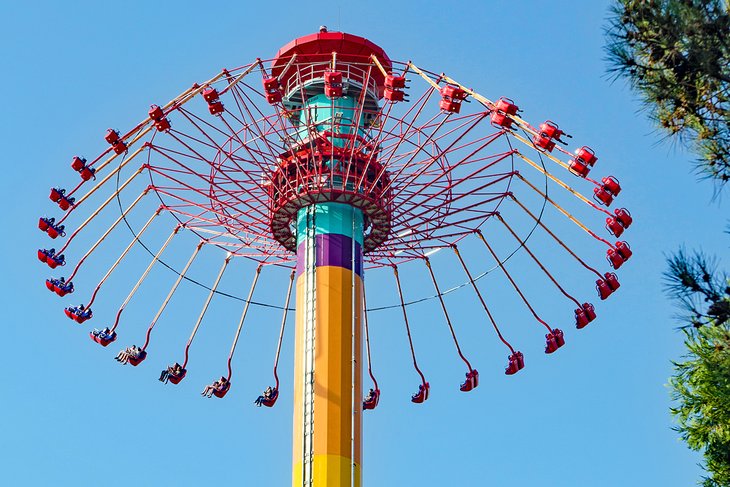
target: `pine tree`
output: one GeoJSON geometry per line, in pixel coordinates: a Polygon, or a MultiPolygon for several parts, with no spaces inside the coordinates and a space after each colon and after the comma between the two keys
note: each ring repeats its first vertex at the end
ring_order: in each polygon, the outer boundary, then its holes
{"type": "Polygon", "coordinates": [[[680,318],[684,324],[685,342],[688,351],[683,361],[674,363],[675,374],[670,380],[670,386],[675,404],[671,411],[678,423],[676,430],[691,449],[702,452],[704,456],[704,467],[709,475],[702,480],[705,487],[730,487],[730,279],[717,270],[716,261],[699,252],[689,253],[683,249],[668,260],[669,268],[665,275],[667,291],[681,306],[685,313],[680,318]]]}
{"type": "Polygon", "coordinates": [[[686,145],[698,155],[697,168],[700,173],[715,180],[720,188],[730,179],[730,0],[620,0],[612,7],[610,22],[607,31],[607,50],[611,73],[617,78],[626,78],[632,87],[640,94],[650,115],[664,133],[686,145]]]}

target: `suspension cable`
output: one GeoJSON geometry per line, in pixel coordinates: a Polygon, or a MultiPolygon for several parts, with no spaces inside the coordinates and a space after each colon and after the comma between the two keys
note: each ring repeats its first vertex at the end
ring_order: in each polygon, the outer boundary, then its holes
{"type": "Polygon", "coordinates": [[[255,289],[262,267],[260,264],[257,268],[249,293],[248,297],[245,303],[244,309],[240,319],[239,323],[230,352],[227,364],[228,368],[228,375],[227,380],[229,383],[232,376],[232,371],[231,362],[234,355],[238,340],[244,324],[249,305],[255,289]]]}
{"type": "Polygon", "coordinates": [[[147,189],[142,192],[126,210],[117,219],[108,229],[81,258],[68,278],[67,281],[71,281],[77,273],[83,263],[114,229],[136,205],[143,197],[147,195],[149,190],[147,189]]]}
{"type": "Polygon", "coordinates": [[[534,220],[561,246],[572,256],[585,268],[590,271],[591,271],[601,278],[604,278],[596,269],[590,266],[576,254],[558,237],[536,216],[522,203],[511,193],[509,195],[514,202],[516,203],[534,220]]]}
{"type": "MultiPolygon", "coordinates": [[[[91,296],[86,307],[89,308],[94,302],[98,292],[104,283],[138,240],[135,237],[129,244],[102,278],[96,287],[91,296]]],[[[154,220],[162,211],[163,207],[161,206],[149,219],[137,234],[138,237],[142,235],[154,220]]]]}
{"type": "Polygon", "coordinates": [[[597,210],[611,216],[611,213],[604,209],[598,206],[590,200],[580,193],[559,179],[527,157],[518,151],[515,151],[515,154],[541,173],[585,203],[597,210]]]}
{"type": "Polygon", "coordinates": [[[369,336],[368,317],[366,301],[366,294],[363,287],[363,307],[365,331],[366,346],[366,350],[368,366],[368,373],[375,386],[375,390],[379,390],[378,384],[376,379],[372,371],[371,364],[372,366],[370,345],[369,336]]]}
{"type": "MultiPolygon", "coordinates": [[[[94,218],[102,211],[104,207],[114,199],[136,176],[140,174],[143,168],[141,167],[126,181],[106,200],[83,222],[78,227],[69,238],[63,247],[59,250],[59,254],[64,251],[79,232],[94,218]]],[[[145,193],[150,189],[148,188],[143,192],[145,193]]]]}
{"type": "Polygon", "coordinates": [[[277,370],[283,338],[288,311],[288,308],[296,272],[295,270],[292,270],[288,287],[285,304],[283,310],[282,320],[278,342],[274,363],[273,372],[276,382],[275,389],[278,390],[279,384],[279,379],[277,370]]]}
{"type": "MultiPolygon", "coordinates": [[[[582,306],[580,302],[566,291],[532,252],[528,247],[526,243],[523,243],[523,247],[528,254],[560,291],[563,295],[574,302],[579,308],[582,306]]],[[[503,225],[505,225],[508,230],[515,238],[519,240],[518,235],[514,231],[507,223],[500,214],[495,215],[503,225]]],[[[480,230],[477,230],[481,238],[483,238],[480,230]]]]}
{"type": "Polygon", "coordinates": [[[557,209],[578,226],[591,236],[613,248],[611,243],[597,235],[572,215],[553,200],[545,193],[533,185],[520,174],[518,172],[516,176],[553,205],[557,209]]]}
{"type": "Polygon", "coordinates": [[[167,239],[163,245],[155,255],[144,272],[128,295],[123,303],[118,310],[115,321],[111,329],[112,333],[117,328],[120,318],[122,312],[147,276],[156,262],[158,262],[159,258],[173,238],[182,227],[177,225],[167,239]]]}
{"type": "Polygon", "coordinates": [[[171,299],[179,284],[198,254],[202,247],[207,242],[201,241],[197,246],[180,274],[173,285],[158,311],[154,317],[147,331],[145,342],[141,350],[145,352],[148,345],[149,345],[151,332],[162,313],[171,299]]]}
{"type": "Polygon", "coordinates": [[[551,327],[542,319],[538,316],[534,309],[510,274],[500,260],[497,255],[484,237],[481,231],[477,230],[476,232],[480,239],[484,244],[492,256],[498,264],[498,265],[512,285],[513,287],[537,321],[548,329],[548,332],[552,332],[551,327]]]}
{"type": "Polygon", "coordinates": [[[403,314],[409,342],[410,349],[414,366],[421,378],[424,388],[426,384],[426,380],[424,375],[420,369],[417,363],[416,357],[411,335],[410,328],[402,292],[397,266],[393,264],[393,268],[400,300],[402,310],[403,314]]]}
{"type": "Polygon", "coordinates": [[[469,280],[491,323],[499,338],[510,350],[513,355],[515,351],[511,345],[502,335],[496,323],[483,298],[476,284],[476,283],[466,265],[456,245],[452,245],[452,248],[457,256],[469,280]]]}
{"type": "MultiPolygon", "coordinates": [[[[136,150],[127,157],[122,160],[119,165],[100,181],[97,183],[84,195],[74,204],[74,208],[81,204],[98,190],[124,167],[143,151],[148,146],[145,144],[136,150]]],[[[80,185],[70,192],[67,196],[73,195],[80,185]]],[[[96,172],[103,168],[103,165],[96,169],[96,172]]]]}
{"type": "Polygon", "coordinates": [[[473,370],[467,358],[463,354],[460,347],[444,301],[443,296],[438,285],[428,257],[425,257],[424,260],[435,288],[442,309],[448,326],[450,330],[458,354],[464,362],[470,372],[473,370]]]}
{"type": "Polygon", "coordinates": [[[232,257],[232,253],[228,253],[214,283],[210,292],[209,293],[190,336],[185,349],[185,358],[181,368],[185,370],[189,357],[189,350],[202,321],[220,281],[232,257]]]}

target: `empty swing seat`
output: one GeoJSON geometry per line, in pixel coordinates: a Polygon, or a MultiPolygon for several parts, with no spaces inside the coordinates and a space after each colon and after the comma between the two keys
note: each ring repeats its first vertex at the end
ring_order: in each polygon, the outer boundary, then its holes
{"type": "Polygon", "coordinates": [[[117,336],[116,332],[112,332],[111,334],[103,333],[94,334],[94,332],[90,332],[89,335],[92,340],[97,343],[105,347],[116,340],[117,336]]]}
{"type": "Polygon", "coordinates": [[[512,126],[513,120],[509,115],[516,115],[519,110],[518,108],[511,99],[502,96],[495,105],[495,109],[490,113],[490,120],[492,125],[502,127],[509,129],[512,126]]]}
{"type": "Polygon", "coordinates": [[[59,207],[64,211],[67,211],[74,203],[75,202],[75,198],[66,196],[65,195],[61,195],[61,196],[57,202],[59,207]]]}
{"type": "Polygon", "coordinates": [[[267,398],[265,396],[261,403],[264,406],[269,407],[273,407],[276,402],[278,398],[279,392],[277,388],[273,388],[271,395],[267,398]]]}
{"type": "Polygon", "coordinates": [[[607,190],[605,186],[599,187],[594,187],[594,199],[598,202],[606,206],[610,206],[613,202],[614,195],[607,190]]]}
{"type": "Polygon", "coordinates": [[[605,273],[603,279],[596,280],[596,287],[598,291],[600,299],[603,300],[607,299],[610,295],[620,287],[620,284],[615,273],[605,273]]]}
{"type": "Polygon", "coordinates": [[[385,83],[385,89],[405,89],[406,79],[404,76],[398,76],[390,74],[386,76],[385,83]]]}
{"type": "Polygon", "coordinates": [[[577,159],[581,161],[585,164],[590,167],[594,166],[598,158],[596,157],[595,152],[591,148],[587,146],[583,146],[575,151],[575,155],[577,159]]]}
{"type": "Polygon", "coordinates": [[[430,383],[426,382],[419,385],[418,392],[411,397],[411,401],[414,403],[422,403],[429,398],[430,383]]]}
{"type": "Polygon", "coordinates": [[[87,181],[93,177],[96,171],[94,168],[89,168],[91,167],[84,166],[79,172],[79,173],[81,177],[84,181],[87,181]]]}
{"type": "Polygon", "coordinates": [[[464,392],[468,392],[472,390],[478,386],[479,382],[479,375],[477,369],[473,369],[466,373],[466,378],[465,382],[460,385],[460,391],[464,392]]]}
{"type": "Polygon", "coordinates": [[[379,402],[380,393],[380,389],[374,389],[372,395],[370,395],[364,399],[362,404],[363,410],[372,410],[376,408],[379,402]]]}
{"type": "Polygon", "coordinates": [[[49,218],[41,217],[39,219],[38,228],[42,231],[46,233],[52,223],[49,218]]]}
{"type": "Polygon", "coordinates": [[[150,119],[154,121],[157,121],[163,118],[164,114],[163,110],[160,106],[156,105],[151,105],[149,110],[148,113],[150,119]]]}
{"type": "Polygon", "coordinates": [[[616,217],[607,217],[606,220],[606,228],[612,235],[616,237],[620,237],[624,231],[625,228],[616,217]]]}
{"type": "Polygon", "coordinates": [[[545,353],[549,354],[553,353],[565,344],[564,334],[561,330],[556,328],[546,335],[546,342],[545,353]]]}
{"type": "Polygon", "coordinates": [[[624,208],[620,208],[614,210],[615,217],[614,217],[617,222],[625,228],[629,228],[633,221],[633,219],[628,209],[624,208]]]}
{"type": "Polygon", "coordinates": [[[590,167],[578,158],[572,159],[569,165],[570,172],[579,177],[586,178],[590,171],[590,167]]]}
{"type": "Polygon", "coordinates": [[[595,307],[590,303],[583,303],[583,305],[575,310],[576,328],[580,329],[585,327],[596,318],[595,307]]]}
{"type": "Polygon", "coordinates": [[[86,163],[86,159],[78,156],[74,156],[72,160],[71,166],[73,170],[78,171],[79,171],[84,167],[86,163]]]}
{"type": "Polygon", "coordinates": [[[389,101],[394,102],[399,102],[404,101],[405,97],[405,91],[387,88],[384,91],[384,98],[389,101]]]}
{"type": "Polygon", "coordinates": [[[517,351],[508,357],[508,365],[505,370],[505,375],[512,375],[516,373],[520,370],[524,368],[524,357],[522,352],[517,351]]]}
{"type": "Polygon", "coordinates": [[[602,178],[603,189],[610,193],[614,196],[618,196],[621,190],[621,186],[617,179],[613,176],[609,176],[602,178]]]}
{"type": "Polygon", "coordinates": [[[51,188],[50,192],[49,197],[51,201],[57,203],[65,193],[65,190],[61,188],[53,187],[55,188],[51,188]]]}
{"type": "Polygon", "coordinates": [[[342,73],[338,71],[332,71],[330,72],[325,72],[324,76],[325,88],[325,95],[330,98],[340,98],[343,94],[343,86],[342,82],[343,78],[342,73]]]}

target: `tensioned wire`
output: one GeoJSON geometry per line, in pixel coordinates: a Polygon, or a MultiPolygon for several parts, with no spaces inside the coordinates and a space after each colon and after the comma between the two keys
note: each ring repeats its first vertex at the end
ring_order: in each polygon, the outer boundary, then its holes
{"type": "MultiPolygon", "coordinates": [[[[523,248],[528,240],[540,224],[547,204],[547,198],[544,198],[542,206],[534,225],[525,237],[520,240],[520,244],[498,264],[474,277],[472,281],[467,281],[447,289],[438,294],[431,295],[405,302],[404,306],[410,306],[448,295],[481,279],[498,268],[523,248]]],[[[117,191],[116,198],[124,223],[134,238],[155,260],[180,277],[179,272],[160,258],[142,242],[129,223],[124,212],[119,192],[117,191]]],[[[283,306],[255,301],[222,291],[217,290],[213,293],[256,306],[274,309],[285,310],[283,306]]],[[[538,151],[538,156],[545,175],[545,196],[549,194],[547,171],[542,153],[538,151]]],[[[402,304],[395,304],[369,308],[364,311],[379,311],[397,308],[402,304]]],[[[187,276],[182,277],[191,283],[209,291],[214,291],[207,285],[187,276]]],[[[116,173],[116,186],[119,190],[121,170],[116,173]]],[[[174,212],[170,212],[175,219],[183,226],[182,220],[174,212]]],[[[162,205],[166,207],[165,203],[160,194],[156,191],[155,192],[162,205]]],[[[510,137],[505,137],[510,148],[514,150],[510,137]]],[[[120,166],[127,156],[126,152],[120,160],[120,166]]],[[[151,183],[154,187],[151,170],[149,172],[151,183]]],[[[514,169],[514,155],[511,156],[513,171],[514,169]]],[[[529,134],[522,128],[523,134],[529,138],[529,134]]],[[[295,311],[295,308],[286,308],[290,311],[295,311]]],[[[220,245],[213,244],[224,250],[220,245]]]]}

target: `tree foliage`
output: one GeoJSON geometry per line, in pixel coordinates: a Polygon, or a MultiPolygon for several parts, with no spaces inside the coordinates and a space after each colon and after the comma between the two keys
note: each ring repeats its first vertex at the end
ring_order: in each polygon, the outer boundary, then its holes
{"type": "Polygon", "coordinates": [[[703,481],[704,487],[730,487],[730,280],[717,270],[716,261],[699,252],[690,253],[682,249],[668,260],[669,267],[665,275],[666,290],[677,300],[686,314],[681,320],[688,324],[683,327],[686,335],[685,342],[688,352],[683,361],[675,363],[675,375],[669,380],[675,405],[671,410],[678,423],[676,429],[690,448],[702,452],[704,456],[704,467],[709,474],[703,481]]]}
{"type": "Polygon", "coordinates": [[[678,405],[671,410],[678,422],[677,430],[689,447],[704,454],[704,467],[709,474],[703,481],[704,487],[730,487],[730,330],[727,325],[701,327],[694,332],[686,331],[685,343],[688,349],[688,353],[682,362],[675,363],[675,374],[670,381],[673,392],[673,397],[678,405]]]}
{"type": "Polygon", "coordinates": [[[713,179],[722,185],[730,179],[730,0],[618,0],[612,8],[609,27],[607,50],[611,72],[618,78],[626,78],[630,84],[641,96],[652,117],[666,134],[675,137],[698,153],[697,168],[702,174],[713,179]]]}

